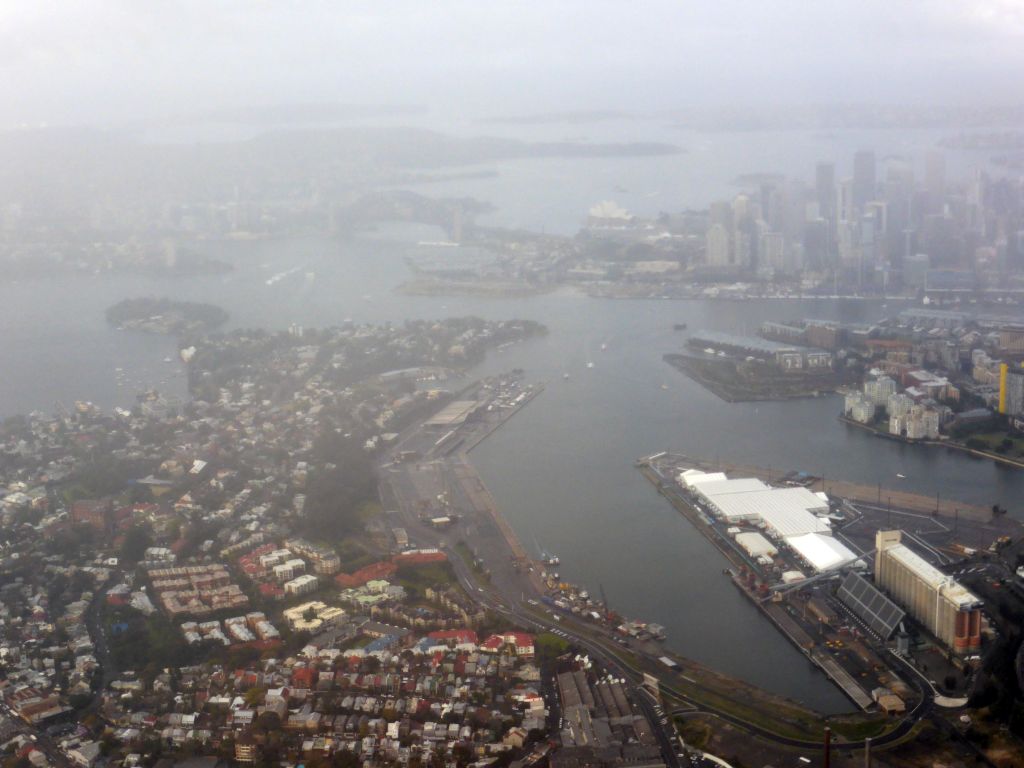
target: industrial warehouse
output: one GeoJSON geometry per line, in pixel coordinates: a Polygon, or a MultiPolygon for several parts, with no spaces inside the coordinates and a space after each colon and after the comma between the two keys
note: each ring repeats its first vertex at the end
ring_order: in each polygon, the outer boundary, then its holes
{"type": "Polygon", "coordinates": [[[771,539],[782,544],[815,574],[828,571],[858,562],[859,556],[832,535],[827,497],[802,487],[774,488],[755,478],[728,479],[725,474],[689,469],[679,473],[678,482],[714,516],[731,525],[730,533],[741,547],[762,564],[766,564],[764,558],[774,557],[778,550],[760,533],[752,532],[757,538],[743,533],[737,526],[741,524],[756,527],[771,539]]]}
{"type": "MultiPolygon", "coordinates": [[[[845,491],[825,486],[822,478],[798,471],[780,473],[665,452],[638,459],[637,467],[693,526],[721,551],[729,563],[722,573],[796,646],[861,709],[893,715],[933,703],[945,709],[966,704],[984,655],[1000,634],[987,611],[986,584],[1009,593],[1008,580],[994,579],[990,556],[1004,547],[1020,524],[976,508],[967,515],[941,517],[912,498],[917,507],[877,506],[869,499],[852,501],[845,491]],[[899,531],[896,525],[909,519],[914,525],[899,531]],[[970,590],[956,579],[966,574],[970,590]]],[[[1018,577],[1024,585],[1023,567],[1018,577]]]]}

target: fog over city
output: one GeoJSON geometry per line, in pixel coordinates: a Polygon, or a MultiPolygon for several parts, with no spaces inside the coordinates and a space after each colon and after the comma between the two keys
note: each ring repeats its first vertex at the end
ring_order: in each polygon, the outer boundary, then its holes
{"type": "Polygon", "coordinates": [[[409,104],[473,114],[612,108],[655,110],[701,104],[770,103],[1007,103],[1022,97],[1020,73],[1024,60],[1024,11],[1015,0],[847,1],[751,3],[738,0],[704,3],[653,0],[637,6],[601,0],[546,3],[443,1],[269,3],[225,2],[136,3],[112,0],[98,3],[5,2],[0,10],[0,64],[6,95],[0,114],[5,123],[55,124],[163,118],[226,107],[287,103],[409,104]]]}
{"type": "Polygon", "coordinates": [[[410,2],[0,2],[0,768],[969,768],[1013,768],[1024,761],[1024,6],[1016,0],[697,2],[410,2]]]}

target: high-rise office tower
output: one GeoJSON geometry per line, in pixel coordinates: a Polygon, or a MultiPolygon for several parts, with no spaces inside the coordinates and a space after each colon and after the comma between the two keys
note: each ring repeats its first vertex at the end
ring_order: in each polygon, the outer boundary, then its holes
{"type": "Polygon", "coordinates": [[[727,266],[732,263],[731,240],[728,230],[720,223],[714,223],[706,232],[706,264],[718,267],[727,266]]]}
{"type": "Polygon", "coordinates": [[[874,152],[869,150],[862,150],[855,153],[854,158],[853,189],[853,202],[858,210],[863,210],[864,205],[874,198],[876,183],[876,161],[874,152]]]}
{"type": "Polygon", "coordinates": [[[835,183],[835,167],[833,163],[827,162],[817,162],[816,167],[816,194],[818,205],[818,215],[831,222],[835,219],[836,192],[835,183]]]}

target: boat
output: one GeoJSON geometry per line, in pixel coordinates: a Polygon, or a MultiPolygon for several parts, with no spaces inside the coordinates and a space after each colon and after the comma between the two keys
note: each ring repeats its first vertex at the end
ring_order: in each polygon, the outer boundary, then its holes
{"type": "Polygon", "coordinates": [[[905,475],[901,473],[897,473],[896,476],[897,478],[901,479],[905,479],[906,477],[905,475]]]}
{"type": "Polygon", "coordinates": [[[567,380],[570,378],[570,374],[566,372],[567,373],[563,373],[563,377],[562,375],[563,380],[567,380]]]}
{"type": "Polygon", "coordinates": [[[552,554],[538,544],[536,537],[534,537],[534,543],[540,553],[540,561],[546,566],[556,566],[560,564],[560,558],[557,556],[552,554]]]}
{"type": "Polygon", "coordinates": [[[672,326],[675,331],[679,331],[686,330],[687,328],[687,324],[685,323],[676,323],[672,326]]]}
{"type": "Polygon", "coordinates": [[[272,286],[280,282],[286,278],[298,272],[303,267],[297,266],[290,269],[277,273],[266,280],[265,283],[268,286],[272,286]]]}
{"type": "Polygon", "coordinates": [[[606,351],[608,347],[606,343],[602,343],[600,347],[601,351],[606,351]]]}
{"type": "Polygon", "coordinates": [[[587,368],[590,369],[594,368],[594,363],[592,362],[587,362],[586,365],[587,368]]]}

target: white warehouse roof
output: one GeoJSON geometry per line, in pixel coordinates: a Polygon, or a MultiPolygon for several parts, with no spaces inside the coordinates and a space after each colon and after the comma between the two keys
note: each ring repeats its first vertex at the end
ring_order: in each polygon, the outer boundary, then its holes
{"type": "Polygon", "coordinates": [[[785,542],[818,572],[830,570],[847,564],[857,560],[858,556],[843,544],[830,536],[814,533],[808,533],[801,535],[788,537],[785,542]]]}
{"type": "Polygon", "coordinates": [[[682,485],[691,488],[703,483],[721,481],[726,479],[725,473],[720,472],[708,473],[695,469],[688,469],[679,474],[679,480],[682,485]]]}
{"type": "Polygon", "coordinates": [[[813,512],[824,511],[829,508],[812,493],[804,488],[767,488],[741,493],[718,494],[709,500],[726,520],[761,519],[774,536],[781,538],[809,533],[828,533],[830,529],[827,523],[817,518],[813,512]]]}
{"type": "Polygon", "coordinates": [[[766,490],[771,487],[757,478],[738,478],[736,479],[729,479],[703,480],[695,485],[697,493],[709,501],[718,496],[729,494],[766,490]]]}
{"type": "Polygon", "coordinates": [[[753,557],[766,556],[770,557],[776,555],[778,551],[774,545],[758,532],[746,532],[735,535],[736,541],[747,553],[753,557]]]}

